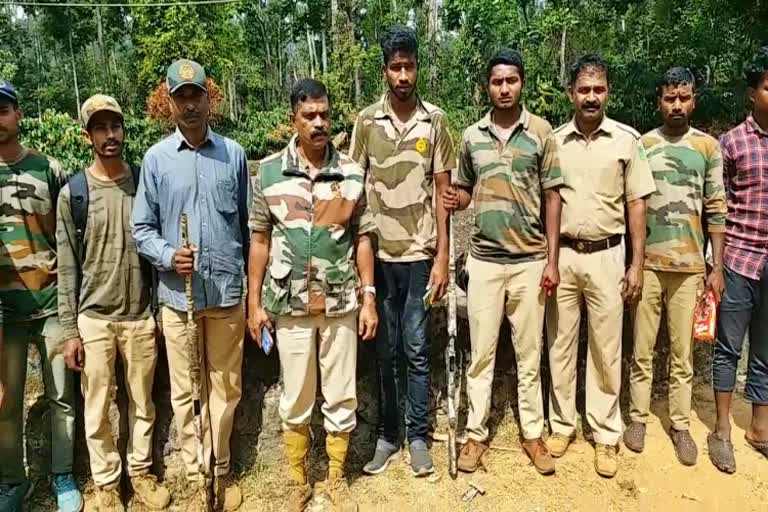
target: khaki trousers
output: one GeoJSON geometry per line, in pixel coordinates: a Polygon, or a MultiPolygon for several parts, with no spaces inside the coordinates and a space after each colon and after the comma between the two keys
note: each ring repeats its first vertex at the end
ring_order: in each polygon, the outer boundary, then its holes
{"type": "Polygon", "coordinates": [[[317,393],[317,370],[319,365],[321,390],[324,400],[322,410],[326,432],[334,433],[348,433],[355,429],[357,401],[356,392],[357,328],[357,313],[353,312],[341,317],[328,318],[323,314],[297,317],[286,315],[278,317],[276,324],[276,335],[283,382],[283,389],[278,410],[285,430],[293,430],[309,424],[317,393]]]}
{"type": "MultiPolygon", "coordinates": [[[[241,398],[242,381],[243,342],[245,326],[245,317],[242,304],[227,308],[214,308],[196,312],[195,316],[198,332],[201,375],[201,415],[203,430],[204,457],[207,471],[213,455],[213,475],[226,475],[230,469],[230,438],[233,427],[235,410],[241,398]]],[[[167,349],[171,384],[171,401],[178,428],[182,454],[188,479],[195,480],[199,478],[197,458],[197,440],[194,434],[192,384],[190,379],[187,337],[187,314],[165,306],[162,310],[162,320],[167,349]]]]}
{"type": "Polygon", "coordinates": [[[541,275],[546,264],[545,260],[513,264],[497,264],[476,259],[470,256],[467,262],[467,270],[470,276],[468,291],[468,310],[471,344],[471,363],[467,372],[467,389],[469,401],[469,413],[467,423],[468,436],[476,441],[485,442],[488,436],[487,421],[490,413],[491,395],[500,325],[504,316],[511,324],[512,340],[517,360],[519,417],[523,436],[527,440],[541,438],[544,426],[543,398],[541,389],[540,368],[542,352],[542,334],[545,312],[544,295],[540,287],[541,275]]]}
{"type": "Polygon", "coordinates": [[[589,254],[580,254],[567,247],[562,247],[560,255],[560,272],[561,282],[547,309],[547,327],[552,384],[550,398],[550,423],[552,432],[567,436],[575,434],[577,417],[576,401],[577,365],[581,299],[585,299],[588,315],[588,343],[586,377],[586,415],[596,443],[607,445],[617,445],[623,429],[619,405],[619,397],[621,382],[621,368],[623,303],[621,292],[624,275],[624,248],[621,244],[609,249],[589,254]]]}
{"type": "Polygon", "coordinates": [[[645,270],[642,301],[633,308],[634,332],[634,355],[630,376],[630,417],[633,422],[646,423],[649,414],[653,373],[652,367],[654,350],[659,329],[662,305],[666,308],[668,329],[670,341],[669,412],[672,427],[677,430],[688,430],[690,417],[693,379],[693,323],[697,292],[704,286],[704,274],[661,272],[645,270]]]}
{"type": "Polygon", "coordinates": [[[81,386],[84,399],[84,426],[94,484],[101,487],[119,482],[122,469],[121,458],[113,438],[109,414],[110,405],[116,395],[115,368],[117,354],[121,357],[125,374],[125,383],[128,396],[128,413],[129,437],[127,449],[128,473],[130,477],[148,473],[152,463],[152,436],[155,418],[155,410],[152,393],[157,356],[154,319],[150,317],[146,319],[133,321],[114,321],[92,317],[82,314],[78,318],[78,326],[85,353],[85,364],[81,377],[81,386]]]}

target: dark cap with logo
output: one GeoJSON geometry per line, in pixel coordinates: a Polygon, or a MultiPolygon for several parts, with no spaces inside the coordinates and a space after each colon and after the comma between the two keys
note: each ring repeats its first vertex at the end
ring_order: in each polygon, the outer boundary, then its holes
{"type": "Polygon", "coordinates": [[[185,85],[193,85],[207,92],[206,83],[206,74],[204,69],[201,65],[194,61],[186,59],[182,59],[176,61],[170,65],[167,71],[167,82],[169,93],[172,94],[185,85]]]}
{"type": "Polygon", "coordinates": [[[16,91],[14,87],[10,82],[0,79],[0,97],[10,99],[12,102],[17,103],[18,99],[16,91]]]}

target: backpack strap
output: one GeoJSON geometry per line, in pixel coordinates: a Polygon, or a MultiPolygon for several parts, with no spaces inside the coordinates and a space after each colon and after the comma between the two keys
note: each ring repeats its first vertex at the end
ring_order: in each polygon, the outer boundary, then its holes
{"type": "Polygon", "coordinates": [[[84,234],[86,227],[88,214],[89,200],[89,193],[86,175],[84,171],[80,171],[69,180],[70,194],[70,205],[79,251],[80,261],[81,265],[84,254],[84,234]]]}

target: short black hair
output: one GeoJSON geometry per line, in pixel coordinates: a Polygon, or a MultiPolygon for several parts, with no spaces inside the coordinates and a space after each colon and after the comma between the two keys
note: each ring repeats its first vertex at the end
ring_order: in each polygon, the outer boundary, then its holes
{"type": "Polygon", "coordinates": [[[18,100],[15,100],[9,97],[2,95],[0,95],[0,104],[10,104],[13,108],[15,110],[19,110],[19,105],[18,100]]]}
{"type": "Polygon", "coordinates": [[[569,85],[571,86],[575,85],[579,75],[583,72],[590,70],[604,72],[609,83],[610,83],[609,70],[607,62],[600,56],[596,54],[585,54],[577,59],[570,67],[570,78],[569,85]]]}
{"type": "Polygon", "coordinates": [[[517,67],[521,78],[523,81],[525,78],[525,74],[523,60],[521,55],[518,51],[507,48],[502,48],[495,52],[488,62],[486,69],[486,83],[490,80],[493,68],[498,65],[511,65],[517,67]]]}
{"type": "Polygon", "coordinates": [[[670,68],[666,71],[658,82],[657,87],[657,91],[660,97],[663,93],[663,89],[668,86],[675,87],[681,85],[690,85],[695,93],[696,87],[696,78],[693,72],[687,68],[679,66],[675,66],[670,68]]]}
{"type": "Polygon", "coordinates": [[[418,44],[415,31],[411,28],[400,24],[396,24],[385,29],[380,38],[380,44],[382,51],[384,64],[387,65],[397,52],[401,52],[413,56],[418,60],[418,44]]]}
{"type": "Polygon", "coordinates": [[[745,78],[749,87],[753,88],[757,88],[768,71],[768,45],[759,48],[750,61],[748,61],[744,67],[745,78]]]}
{"type": "Polygon", "coordinates": [[[298,109],[299,104],[310,98],[315,99],[328,98],[330,102],[330,98],[325,85],[320,81],[313,79],[300,79],[293,87],[290,97],[291,110],[295,113],[298,109]]]}

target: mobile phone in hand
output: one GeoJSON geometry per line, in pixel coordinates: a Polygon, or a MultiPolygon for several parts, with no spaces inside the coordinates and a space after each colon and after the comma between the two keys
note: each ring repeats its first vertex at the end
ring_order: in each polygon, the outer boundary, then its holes
{"type": "Polygon", "coordinates": [[[266,326],[263,326],[261,335],[262,337],[262,349],[266,355],[269,355],[273,347],[274,343],[273,339],[269,330],[266,326]]]}

